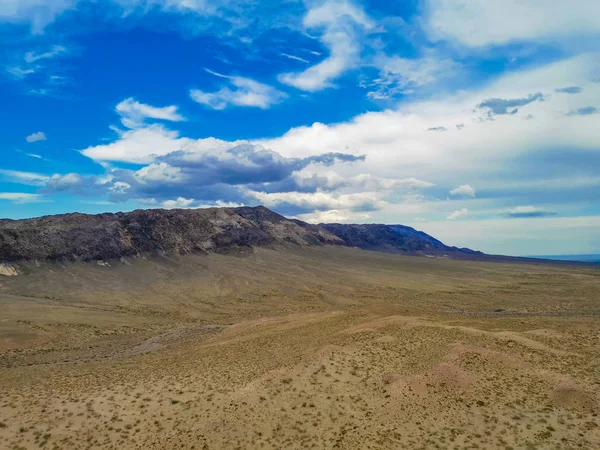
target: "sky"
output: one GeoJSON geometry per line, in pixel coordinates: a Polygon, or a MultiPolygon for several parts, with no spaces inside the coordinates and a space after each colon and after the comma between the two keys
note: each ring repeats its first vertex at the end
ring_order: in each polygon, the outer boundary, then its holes
{"type": "Polygon", "coordinates": [[[15,219],[69,212],[99,213],[148,208],[189,208],[262,204],[284,215],[311,222],[405,224],[426,232],[448,244],[497,254],[524,255],[600,253],[600,3],[587,0],[397,0],[278,0],[1,0],[0,5],[0,156],[0,217],[15,219]]]}

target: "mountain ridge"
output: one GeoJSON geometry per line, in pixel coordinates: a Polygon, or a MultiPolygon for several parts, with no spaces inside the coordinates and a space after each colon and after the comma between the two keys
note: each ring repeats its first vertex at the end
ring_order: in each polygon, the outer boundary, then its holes
{"type": "Polygon", "coordinates": [[[17,275],[19,270],[15,263],[102,261],[157,255],[183,255],[189,253],[238,253],[256,247],[279,247],[283,245],[310,246],[334,245],[360,248],[366,250],[414,256],[504,262],[561,263],[557,261],[487,254],[466,248],[452,247],[425,233],[404,225],[392,224],[342,224],[336,223],[313,225],[297,219],[287,218],[263,206],[245,207],[231,208],[175,209],[141,209],[129,212],[90,214],[73,213],[25,219],[0,219],[0,275],[17,275]]]}
{"type": "Polygon", "coordinates": [[[84,261],[115,259],[147,254],[205,252],[216,252],[256,246],[268,246],[287,243],[302,245],[343,245],[340,239],[318,226],[288,219],[264,207],[253,207],[190,209],[153,209],[92,215],[76,213],[18,220],[0,219],[0,261],[6,262],[29,261],[84,261]]]}

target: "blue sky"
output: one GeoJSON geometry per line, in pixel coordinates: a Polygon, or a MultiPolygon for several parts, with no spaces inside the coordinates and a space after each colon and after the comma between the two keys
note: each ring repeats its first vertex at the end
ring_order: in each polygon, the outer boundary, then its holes
{"type": "Polygon", "coordinates": [[[283,214],[312,222],[399,223],[414,226],[452,245],[465,246],[488,252],[519,255],[538,254],[600,253],[600,33],[600,5],[587,0],[507,2],[502,0],[313,1],[111,0],[4,0],[0,5],[0,96],[2,108],[0,183],[0,217],[19,218],[75,211],[93,213],[155,207],[182,208],[263,204],[283,214]]]}

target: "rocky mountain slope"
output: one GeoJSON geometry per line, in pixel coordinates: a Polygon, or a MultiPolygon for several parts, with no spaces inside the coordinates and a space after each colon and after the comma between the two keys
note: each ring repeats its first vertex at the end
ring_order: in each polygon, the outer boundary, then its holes
{"type": "Polygon", "coordinates": [[[138,210],[127,213],[89,215],[76,213],[23,220],[0,220],[0,261],[7,262],[24,261],[77,261],[104,260],[148,254],[164,253],[183,254],[193,252],[217,252],[240,247],[265,246],[287,243],[306,245],[343,244],[342,240],[321,227],[294,220],[290,220],[264,207],[217,208],[186,210],[138,210]]]}
{"type": "Polygon", "coordinates": [[[471,258],[484,255],[483,253],[464,248],[451,247],[444,244],[440,241],[425,233],[403,225],[361,224],[321,224],[322,227],[343,240],[345,245],[368,250],[415,255],[457,258],[471,258]]]}
{"type": "Polygon", "coordinates": [[[506,262],[551,263],[547,260],[490,255],[468,249],[448,246],[428,234],[403,225],[363,224],[326,224],[314,225],[282,216],[262,206],[254,207],[163,210],[159,209],[141,210],[124,213],[90,215],[77,213],[20,220],[0,219],[0,275],[18,275],[24,266],[16,263],[28,263],[90,261],[103,261],[150,255],[181,255],[191,253],[229,253],[256,247],[276,248],[286,244],[297,246],[318,246],[329,245],[353,247],[373,251],[438,258],[506,262]]]}

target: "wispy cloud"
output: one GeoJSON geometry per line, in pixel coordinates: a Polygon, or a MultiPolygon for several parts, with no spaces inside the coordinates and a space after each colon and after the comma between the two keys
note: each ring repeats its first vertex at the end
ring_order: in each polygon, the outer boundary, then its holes
{"type": "Polygon", "coordinates": [[[320,33],[319,39],[329,50],[329,57],[301,72],[295,73],[284,73],[279,76],[279,81],[304,91],[314,92],[332,86],[332,82],[347,70],[353,67],[359,62],[361,47],[361,38],[360,34],[373,27],[374,23],[363,10],[346,1],[327,0],[323,3],[309,10],[303,21],[304,27],[308,30],[314,30],[320,33]]]}
{"type": "Polygon", "coordinates": [[[178,122],[187,120],[182,115],[178,113],[178,107],[174,105],[162,107],[157,107],[142,103],[137,102],[134,98],[127,98],[121,102],[115,107],[116,111],[121,117],[121,121],[124,126],[128,128],[137,128],[143,126],[147,119],[151,119],[178,122]]]}
{"type": "Polygon", "coordinates": [[[38,194],[27,193],[7,192],[0,192],[0,200],[4,200],[19,204],[20,203],[31,203],[44,201],[43,197],[38,194]]]}
{"type": "Polygon", "coordinates": [[[280,53],[280,55],[286,58],[293,60],[302,62],[308,64],[311,62],[303,58],[293,55],[285,53],[280,53]]]}
{"type": "Polygon", "coordinates": [[[556,212],[546,211],[545,209],[536,207],[531,205],[529,206],[518,206],[514,208],[503,211],[501,215],[512,218],[524,218],[545,217],[554,216],[558,214],[556,212]]]}
{"type": "Polygon", "coordinates": [[[51,59],[56,57],[62,54],[67,52],[67,48],[61,45],[55,45],[49,51],[41,53],[27,52],[24,57],[24,61],[29,64],[34,63],[40,60],[47,59],[51,59]]]}
{"type": "Polygon", "coordinates": [[[596,114],[598,113],[598,109],[596,107],[590,106],[586,106],[588,107],[577,108],[579,109],[572,110],[565,115],[569,116],[586,116],[596,114]]]}
{"type": "Polygon", "coordinates": [[[35,70],[31,68],[27,68],[16,66],[10,66],[12,67],[7,67],[6,70],[9,74],[15,77],[15,78],[22,79],[31,74],[35,73],[35,70]]]}
{"type": "Polygon", "coordinates": [[[216,92],[207,92],[197,89],[190,90],[190,97],[195,101],[216,110],[223,110],[230,106],[249,107],[254,107],[266,109],[273,105],[278,103],[287,96],[285,93],[273,87],[245,77],[224,75],[207,69],[206,71],[218,77],[223,78],[228,80],[230,86],[224,86],[216,92]]]}
{"type": "Polygon", "coordinates": [[[47,182],[49,180],[49,176],[37,173],[21,171],[12,170],[0,169],[0,176],[1,178],[9,181],[27,185],[36,186],[44,186],[47,182]]]}
{"type": "Polygon", "coordinates": [[[544,96],[539,92],[537,93],[528,95],[527,97],[513,99],[489,98],[480,103],[477,107],[481,109],[488,109],[488,116],[498,115],[515,114],[518,112],[518,108],[539,100],[543,100],[544,96]]]}
{"type": "Polygon", "coordinates": [[[463,208],[459,210],[456,210],[453,212],[448,216],[447,215],[447,220],[456,220],[460,218],[465,217],[469,215],[469,210],[465,208],[463,208]]]}
{"type": "Polygon", "coordinates": [[[559,93],[574,94],[578,94],[582,92],[584,90],[580,87],[576,86],[568,86],[570,87],[559,88],[555,89],[555,92],[559,93]]]}
{"type": "Polygon", "coordinates": [[[434,83],[439,83],[444,80],[464,76],[463,66],[450,58],[442,57],[435,52],[429,51],[421,58],[410,59],[397,56],[389,56],[377,53],[372,64],[380,70],[379,76],[368,83],[363,83],[363,87],[369,88],[368,97],[375,100],[392,98],[398,95],[414,93],[416,89],[425,87],[434,83]]]}

